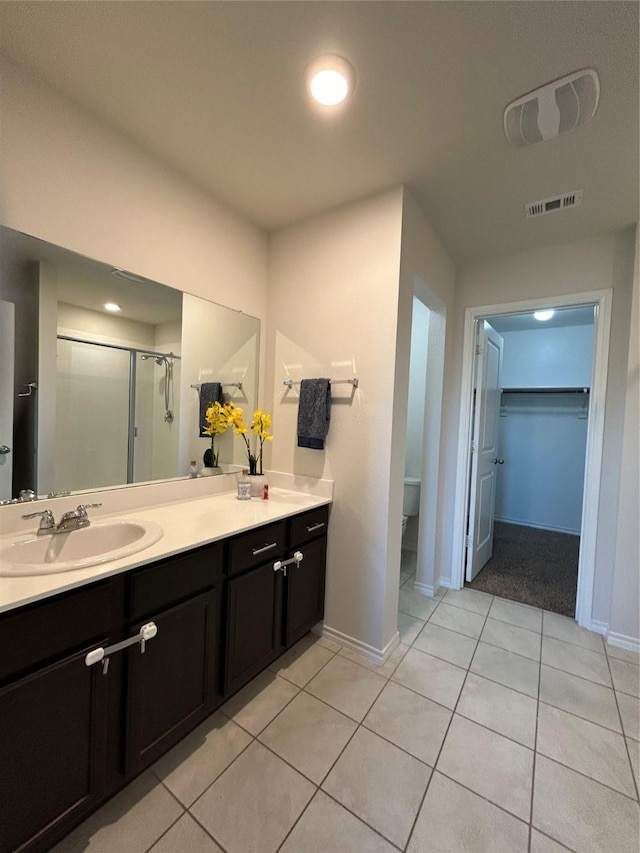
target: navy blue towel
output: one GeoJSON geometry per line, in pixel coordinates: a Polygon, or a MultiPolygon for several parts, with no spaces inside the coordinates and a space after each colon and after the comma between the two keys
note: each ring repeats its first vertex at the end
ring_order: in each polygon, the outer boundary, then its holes
{"type": "Polygon", "coordinates": [[[307,448],[320,450],[324,449],[324,440],[328,432],[330,420],[331,395],[330,380],[325,378],[307,379],[301,381],[298,417],[298,446],[307,448]]]}
{"type": "Polygon", "coordinates": [[[224,403],[222,388],[221,382],[205,382],[200,385],[200,401],[199,432],[199,437],[207,437],[204,431],[209,425],[206,420],[206,411],[212,403],[216,402],[224,403]]]}

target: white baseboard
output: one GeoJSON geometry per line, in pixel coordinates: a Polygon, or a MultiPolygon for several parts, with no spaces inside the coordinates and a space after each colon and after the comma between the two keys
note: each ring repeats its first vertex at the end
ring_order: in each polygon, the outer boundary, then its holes
{"type": "Polygon", "coordinates": [[[636,638],[613,632],[607,633],[606,642],[611,645],[638,653],[640,653],[640,638],[636,638]]]}
{"type": "Polygon", "coordinates": [[[438,590],[442,587],[440,584],[435,585],[431,585],[415,582],[413,586],[413,590],[418,593],[424,596],[431,598],[436,598],[438,590]]]}
{"type": "Polygon", "coordinates": [[[576,536],[580,536],[580,530],[571,529],[562,527],[556,527],[546,524],[541,524],[525,520],[501,517],[495,516],[493,520],[505,523],[521,526],[530,527],[535,529],[546,530],[552,532],[558,532],[576,536]]]}
{"type": "Polygon", "coordinates": [[[590,630],[596,633],[606,636],[608,631],[608,623],[603,622],[596,620],[592,620],[586,627],[590,630]]]}
{"type": "Polygon", "coordinates": [[[397,631],[390,641],[382,649],[378,649],[330,627],[325,624],[321,635],[365,657],[369,660],[379,665],[383,665],[401,641],[397,631]]]}
{"type": "MultiPolygon", "coordinates": [[[[441,578],[439,582],[439,587],[447,589],[453,589],[455,590],[459,588],[454,584],[450,578],[441,578]]],[[[464,584],[464,575],[463,577],[463,586],[464,584]]]]}

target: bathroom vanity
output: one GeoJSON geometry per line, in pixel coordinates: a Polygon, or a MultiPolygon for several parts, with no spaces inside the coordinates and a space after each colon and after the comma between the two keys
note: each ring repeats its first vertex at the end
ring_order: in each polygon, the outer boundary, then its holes
{"type": "Polygon", "coordinates": [[[83,580],[72,579],[73,572],[44,577],[37,593],[38,578],[18,579],[29,585],[28,601],[18,595],[19,581],[4,579],[6,593],[0,618],[0,851],[46,851],[99,805],[159,757],[323,618],[328,500],[299,495],[281,497],[273,489],[275,500],[242,506],[229,493],[190,502],[190,508],[157,507],[148,513],[166,530],[162,540],[132,558],[82,571],[83,580]],[[197,524],[201,541],[179,525],[182,511],[197,524]],[[192,547],[179,547],[180,538],[195,540],[192,547]],[[202,532],[204,516],[211,518],[208,532],[202,532]],[[15,605],[7,605],[8,594],[16,595],[15,605]]]}

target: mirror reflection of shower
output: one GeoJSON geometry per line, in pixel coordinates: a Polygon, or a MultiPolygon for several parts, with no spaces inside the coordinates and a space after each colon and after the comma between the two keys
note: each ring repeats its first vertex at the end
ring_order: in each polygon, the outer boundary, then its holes
{"type": "Polygon", "coordinates": [[[164,365],[164,379],[163,384],[165,409],[164,420],[167,424],[174,422],[173,403],[174,398],[173,379],[173,363],[174,355],[171,351],[170,353],[156,356],[150,353],[141,354],[140,358],[144,361],[155,357],[155,364],[159,366],[164,365]]]}

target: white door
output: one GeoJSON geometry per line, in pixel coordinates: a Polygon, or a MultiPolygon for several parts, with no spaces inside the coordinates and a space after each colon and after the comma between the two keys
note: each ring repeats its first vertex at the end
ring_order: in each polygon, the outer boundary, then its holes
{"type": "Polygon", "coordinates": [[[473,427],[469,522],[466,555],[466,580],[471,581],[492,556],[497,467],[502,462],[498,457],[498,442],[500,403],[500,378],[502,359],[503,339],[485,320],[479,326],[476,366],[476,390],[473,427]]]}
{"type": "Polygon", "coordinates": [[[12,496],[12,461],[13,427],[14,375],[14,359],[15,307],[13,303],[0,300],[0,500],[9,500],[12,496]]]}

